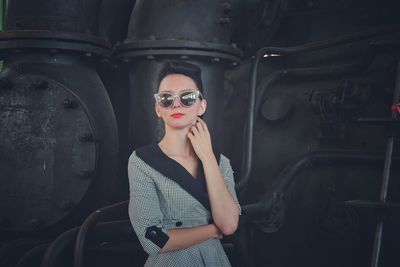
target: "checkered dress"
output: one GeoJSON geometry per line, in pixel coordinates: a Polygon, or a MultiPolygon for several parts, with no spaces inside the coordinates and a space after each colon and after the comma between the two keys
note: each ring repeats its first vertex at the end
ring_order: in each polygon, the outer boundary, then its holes
{"type": "MultiPolygon", "coordinates": [[[[130,189],[129,216],[136,234],[143,248],[149,255],[145,266],[169,267],[231,266],[219,239],[210,239],[187,248],[166,252],[159,252],[168,240],[168,230],[174,228],[185,228],[209,224],[212,220],[209,209],[205,207],[207,203],[192,195],[190,187],[185,189],[185,184],[180,184],[180,181],[187,182],[189,172],[176,162],[169,158],[159,150],[157,155],[151,156],[147,162],[134,151],[129,158],[128,169],[130,189]],[[154,160],[154,165],[165,163],[166,168],[174,171],[178,169],[178,173],[173,173],[169,176],[186,176],[184,177],[167,177],[161,169],[154,168],[150,161],[154,160]]],[[[240,208],[234,188],[234,181],[233,172],[228,158],[221,154],[219,161],[219,167],[229,190],[240,208]]],[[[199,179],[194,179],[192,175],[191,182],[196,191],[201,187],[199,179]]],[[[160,148],[156,144],[152,146],[153,151],[160,148]]],[[[208,197],[205,189],[204,193],[208,202],[208,197]]]]}

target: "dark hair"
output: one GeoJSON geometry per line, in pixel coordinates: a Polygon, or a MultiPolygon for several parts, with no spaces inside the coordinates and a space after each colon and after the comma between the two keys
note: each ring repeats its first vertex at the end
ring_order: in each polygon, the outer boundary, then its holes
{"type": "Polygon", "coordinates": [[[203,89],[201,77],[201,70],[198,66],[191,63],[186,62],[182,61],[166,61],[161,69],[158,81],[158,86],[159,88],[161,82],[167,75],[174,74],[181,74],[190,77],[194,82],[201,93],[203,94],[203,89]]]}

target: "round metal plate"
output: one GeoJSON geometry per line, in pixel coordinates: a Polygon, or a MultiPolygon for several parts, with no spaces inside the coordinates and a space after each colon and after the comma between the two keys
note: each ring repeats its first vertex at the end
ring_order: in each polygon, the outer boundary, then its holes
{"type": "Polygon", "coordinates": [[[56,223],[69,214],[85,195],[95,174],[97,157],[97,150],[93,128],[87,112],[78,97],[67,88],[45,77],[37,75],[11,76],[0,83],[0,228],[19,231],[30,231],[37,230],[56,223]]]}

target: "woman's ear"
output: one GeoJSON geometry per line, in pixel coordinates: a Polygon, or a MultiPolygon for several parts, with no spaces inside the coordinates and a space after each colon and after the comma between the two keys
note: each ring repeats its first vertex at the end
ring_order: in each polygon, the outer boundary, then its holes
{"type": "Polygon", "coordinates": [[[206,110],[207,106],[207,102],[204,98],[202,101],[201,99],[200,106],[200,110],[199,108],[198,116],[200,116],[204,114],[206,110]]]}
{"type": "Polygon", "coordinates": [[[156,114],[160,119],[161,117],[159,110],[159,105],[158,107],[157,103],[155,103],[155,110],[156,114]]]}

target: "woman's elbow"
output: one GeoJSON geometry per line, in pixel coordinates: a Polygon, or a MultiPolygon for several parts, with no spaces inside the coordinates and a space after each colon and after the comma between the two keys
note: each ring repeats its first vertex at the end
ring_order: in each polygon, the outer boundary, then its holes
{"type": "Polygon", "coordinates": [[[223,235],[227,236],[228,235],[232,235],[237,229],[238,224],[236,223],[229,223],[231,224],[226,224],[222,225],[220,229],[223,234],[223,235]]]}
{"type": "Polygon", "coordinates": [[[217,226],[224,236],[225,235],[230,235],[234,233],[237,229],[239,220],[239,210],[237,210],[232,212],[227,216],[219,217],[219,219],[215,221],[216,226],[217,226]]]}
{"type": "Polygon", "coordinates": [[[230,235],[234,233],[237,229],[238,225],[238,216],[234,216],[229,220],[224,220],[223,223],[221,223],[219,228],[223,235],[230,235]]]}

